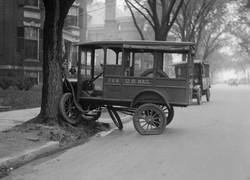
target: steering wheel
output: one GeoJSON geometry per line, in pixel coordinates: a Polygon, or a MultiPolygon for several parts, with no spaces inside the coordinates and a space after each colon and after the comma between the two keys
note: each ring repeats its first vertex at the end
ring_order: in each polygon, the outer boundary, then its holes
{"type": "Polygon", "coordinates": [[[82,86],[82,90],[86,90],[89,91],[93,90],[95,85],[94,86],[94,81],[98,79],[102,74],[103,76],[103,70],[102,72],[97,75],[98,76],[91,78],[93,79],[85,80],[84,79],[82,86]]]}
{"type": "MultiPolygon", "coordinates": [[[[141,74],[141,77],[145,77],[151,74],[153,74],[153,72],[154,72],[152,68],[150,69],[149,69],[145,71],[141,74]]],[[[167,74],[161,70],[157,70],[156,74],[157,72],[157,77],[162,77],[169,78],[167,74]]]]}

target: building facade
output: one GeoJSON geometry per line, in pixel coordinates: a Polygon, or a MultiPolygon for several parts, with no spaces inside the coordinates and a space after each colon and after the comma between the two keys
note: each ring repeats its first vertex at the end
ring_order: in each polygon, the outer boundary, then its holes
{"type": "MultiPolygon", "coordinates": [[[[10,76],[31,78],[36,83],[41,83],[42,81],[43,40],[43,32],[44,10],[42,0],[1,0],[0,3],[0,76],[10,76]]],[[[67,59],[73,58],[75,51],[72,45],[77,42],[79,42],[80,37],[79,16],[79,4],[77,0],[70,10],[65,22],[65,26],[63,31],[64,47],[64,58],[67,59]]]]}
{"type": "Polygon", "coordinates": [[[115,0],[111,0],[99,1],[93,0],[87,6],[88,15],[87,16],[87,41],[110,40],[136,40],[140,39],[139,35],[135,27],[132,19],[129,12],[123,4],[119,4],[122,2],[115,0]]]}
{"type": "MultiPolygon", "coordinates": [[[[0,0],[0,77],[5,76],[24,77],[31,78],[36,83],[41,83],[42,81],[43,40],[43,32],[44,10],[42,0],[0,0]]],[[[116,0],[107,0],[103,1],[91,0],[86,1],[82,0],[76,0],[70,10],[65,20],[63,32],[63,58],[67,63],[69,68],[72,65],[76,65],[77,53],[77,48],[73,45],[80,41],[111,40],[133,40],[140,39],[139,35],[135,27],[132,19],[128,10],[116,0]]]]}
{"type": "Polygon", "coordinates": [[[22,1],[12,0],[4,0],[0,2],[0,12],[2,13],[0,16],[0,76],[15,76],[19,77],[24,75],[31,78],[35,81],[39,82],[41,78],[41,65],[42,53],[40,53],[42,45],[41,20],[42,22],[43,17],[40,11],[41,3],[37,0],[33,1],[27,0],[22,1]]]}

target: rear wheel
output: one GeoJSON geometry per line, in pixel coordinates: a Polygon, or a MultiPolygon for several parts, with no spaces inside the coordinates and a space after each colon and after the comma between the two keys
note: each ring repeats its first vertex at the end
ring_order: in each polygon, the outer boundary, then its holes
{"type": "Polygon", "coordinates": [[[196,99],[197,97],[197,104],[200,105],[201,104],[202,98],[201,90],[199,90],[201,89],[197,90],[196,99]]]}
{"type": "Polygon", "coordinates": [[[172,121],[174,116],[174,109],[172,105],[169,105],[169,107],[167,106],[160,106],[164,113],[166,118],[166,125],[165,126],[169,125],[172,121]]]}
{"type": "Polygon", "coordinates": [[[74,106],[73,96],[70,92],[63,94],[63,96],[61,98],[59,105],[59,109],[60,113],[65,121],[66,121],[71,124],[77,124],[75,123],[79,122],[79,117],[80,113],[77,109],[75,105],[74,106]]]}
{"type": "Polygon", "coordinates": [[[206,92],[206,99],[208,103],[210,100],[210,95],[211,97],[210,90],[211,89],[207,89],[206,92]]]}
{"type": "Polygon", "coordinates": [[[123,125],[119,115],[116,110],[111,107],[108,107],[107,109],[110,116],[114,123],[118,128],[120,130],[124,129],[123,128],[123,125]]]}
{"type": "Polygon", "coordinates": [[[155,135],[160,134],[164,131],[166,122],[166,119],[165,114],[162,109],[158,106],[154,104],[147,103],[140,106],[139,107],[135,112],[133,119],[133,123],[135,128],[139,134],[144,135],[155,135]]]}

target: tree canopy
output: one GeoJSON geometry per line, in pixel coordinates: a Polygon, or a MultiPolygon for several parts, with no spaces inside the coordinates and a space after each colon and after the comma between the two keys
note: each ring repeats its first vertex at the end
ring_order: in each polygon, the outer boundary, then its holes
{"type": "Polygon", "coordinates": [[[136,13],[142,16],[154,31],[154,39],[156,40],[165,41],[171,28],[175,21],[179,12],[184,1],[185,0],[167,0],[169,1],[163,0],[125,0],[125,2],[127,6],[130,11],[135,25],[141,37],[141,39],[145,39],[142,29],[139,27],[138,22],[137,16],[135,16],[136,13]]]}

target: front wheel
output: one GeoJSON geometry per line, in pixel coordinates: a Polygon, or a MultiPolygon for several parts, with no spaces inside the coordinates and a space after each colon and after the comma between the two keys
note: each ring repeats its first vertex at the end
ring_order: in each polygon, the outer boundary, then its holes
{"type": "Polygon", "coordinates": [[[71,92],[70,94],[69,92],[64,94],[63,95],[60,100],[59,107],[60,114],[61,114],[64,120],[71,124],[75,124],[79,122],[79,117],[80,113],[76,107],[73,100],[73,96],[71,92]]]}
{"type": "Polygon", "coordinates": [[[133,119],[133,123],[135,128],[139,134],[144,135],[156,135],[160,134],[164,131],[166,123],[166,119],[165,114],[161,108],[154,104],[149,103],[139,106],[138,108],[135,112],[133,119]]]}

